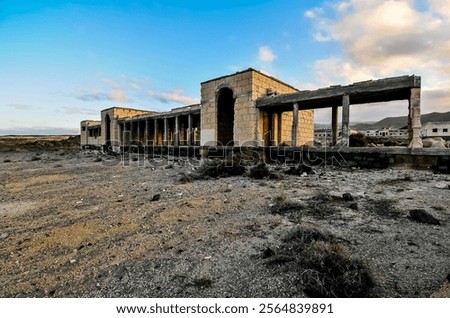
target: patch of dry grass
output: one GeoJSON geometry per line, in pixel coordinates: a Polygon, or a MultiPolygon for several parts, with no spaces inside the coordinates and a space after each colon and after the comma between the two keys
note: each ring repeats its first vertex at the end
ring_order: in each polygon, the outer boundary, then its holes
{"type": "Polygon", "coordinates": [[[288,266],[289,270],[297,272],[300,276],[297,287],[302,289],[309,297],[365,297],[369,295],[374,283],[371,271],[364,261],[353,256],[346,247],[337,241],[332,234],[324,232],[312,227],[298,226],[286,234],[283,238],[283,244],[275,255],[268,260],[267,264],[272,265],[288,266]]]}

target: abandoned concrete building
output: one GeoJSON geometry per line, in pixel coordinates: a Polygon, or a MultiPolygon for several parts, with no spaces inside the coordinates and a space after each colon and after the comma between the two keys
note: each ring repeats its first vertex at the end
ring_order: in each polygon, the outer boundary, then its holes
{"type": "Polygon", "coordinates": [[[350,104],[354,105],[397,100],[407,100],[409,117],[408,132],[409,148],[422,148],[420,134],[420,77],[412,75],[360,82],[345,86],[334,86],[311,91],[301,91],[288,84],[251,68],[243,71],[209,80],[201,83],[201,103],[173,109],[167,112],[158,112],[120,107],[113,107],[101,111],[101,121],[86,120],[81,122],[81,148],[102,146],[114,151],[120,151],[123,147],[136,146],[205,146],[243,146],[258,147],[277,146],[298,147],[304,145],[312,145],[314,140],[314,109],[325,108],[332,108],[331,124],[332,146],[338,145],[338,135],[340,146],[348,146],[349,134],[350,104]],[[338,132],[338,106],[342,109],[341,128],[338,132]]]}
{"type": "Polygon", "coordinates": [[[297,89],[273,77],[264,74],[254,69],[248,69],[241,72],[213,79],[201,83],[201,103],[173,109],[167,112],[158,112],[118,107],[109,108],[101,111],[101,121],[86,120],[81,122],[81,143],[82,147],[106,145],[117,151],[120,147],[133,145],[146,146],[160,145],[167,146],[252,146],[287,145],[296,146],[311,143],[314,138],[314,110],[305,110],[294,112],[290,110],[260,111],[256,106],[256,101],[263,97],[299,92],[297,89]]]}

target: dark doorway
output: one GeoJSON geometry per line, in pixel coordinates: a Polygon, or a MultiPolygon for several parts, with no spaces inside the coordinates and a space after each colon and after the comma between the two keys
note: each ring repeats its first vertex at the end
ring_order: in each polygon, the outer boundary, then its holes
{"type": "Polygon", "coordinates": [[[111,120],[109,115],[107,114],[105,117],[106,129],[105,140],[105,144],[106,146],[110,146],[111,144],[111,120]]]}
{"type": "Polygon", "coordinates": [[[224,145],[232,146],[234,138],[233,130],[234,124],[234,108],[235,100],[233,97],[233,91],[228,88],[224,88],[219,91],[217,102],[217,130],[218,128],[217,136],[218,140],[218,145],[224,145]]]}

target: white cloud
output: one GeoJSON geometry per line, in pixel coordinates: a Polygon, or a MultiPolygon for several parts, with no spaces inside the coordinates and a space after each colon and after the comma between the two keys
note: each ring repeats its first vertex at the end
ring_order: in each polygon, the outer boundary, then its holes
{"type": "Polygon", "coordinates": [[[263,46],[259,48],[259,53],[258,57],[260,62],[266,63],[270,63],[273,62],[276,58],[276,56],[268,46],[263,46]]]}
{"type": "Polygon", "coordinates": [[[130,101],[129,100],[129,99],[126,95],[122,89],[118,88],[114,88],[109,92],[107,96],[108,96],[109,100],[113,101],[124,102],[130,101]]]}
{"type": "Polygon", "coordinates": [[[331,6],[328,2],[322,7],[308,11],[304,14],[313,22],[312,37],[320,43],[333,41],[332,45],[337,45],[338,49],[334,55],[316,61],[313,66],[317,77],[316,82],[321,85],[344,84],[362,80],[407,74],[422,75],[422,91],[424,110],[438,109],[444,111],[450,109],[450,98],[446,97],[450,94],[450,1],[444,0],[427,0],[420,9],[416,7],[417,1],[411,0],[347,0],[345,1],[335,1],[331,6]]]}
{"type": "Polygon", "coordinates": [[[15,108],[17,110],[29,110],[33,109],[33,106],[28,105],[24,104],[12,103],[14,104],[7,104],[8,107],[15,108]]]}
{"type": "Polygon", "coordinates": [[[97,109],[93,109],[80,107],[63,107],[64,113],[65,113],[69,115],[83,114],[88,115],[98,115],[99,111],[97,109]]]}
{"type": "Polygon", "coordinates": [[[126,102],[130,100],[126,95],[124,91],[120,88],[114,88],[109,91],[110,92],[104,93],[106,92],[93,91],[79,90],[75,95],[76,98],[81,100],[84,101],[109,101],[122,102],[126,102]]]}
{"type": "Polygon", "coordinates": [[[171,91],[159,93],[152,91],[149,92],[149,96],[150,96],[158,100],[163,103],[175,102],[178,103],[185,105],[190,105],[199,103],[198,102],[198,101],[192,98],[185,96],[183,90],[179,89],[176,89],[171,91]]]}

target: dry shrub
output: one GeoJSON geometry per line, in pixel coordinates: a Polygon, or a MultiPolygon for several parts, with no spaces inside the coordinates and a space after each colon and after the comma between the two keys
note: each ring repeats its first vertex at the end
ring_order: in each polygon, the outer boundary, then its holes
{"type": "Polygon", "coordinates": [[[300,274],[300,278],[297,285],[310,297],[364,297],[368,295],[374,285],[373,278],[371,272],[363,261],[352,256],[345,246],[337,242],[337,240],[332,234],[324,232],[312,227],[298,226],[283,236],[283,243],[279,250],[267,263],[270,265],[286,263],[289,269],[300,274]]]}
{"type": "Polygon", "coordinates": [[[263,179],[270,176],[271,173],[270,173],[269,169],[265,163],[264,162],[260,162],[260,163],[250,168],[249,175],[251,178],[256,179],[263,179]]]}
{"type": "Polygon", "coordinates": [[[368,145],[368,140],[366,136],[364,134],[360,133],[356,133],[349,136],[349,146],[352,147],[367,147],[368,145]]]}
{"type": "Polygon", "coordinates": [[[285,234],[282,238],[283,242],[293,244],[302,249],[306,245],[318,241],[329,242],[333,242],[333,237],[329,234],[312,227],[298,226],[292,229],[285,234]]]}
{"type": "Polygon", "coordinates": [[[346,248],[340,244],[317,241],[307,246],[302,254],[301,265],[303,267],[300,280],[303,288],[306,294],[312,297],[366,297],[374,284],[372,275],[366,266],[364,262],[356,258],[352,257],[346,248]]]}
{"type": "Polygon", "coordinates": [[[212,286],[212,280],[209,278],[205,277],[202,277],[194,279],[193,284],[195,286],[201,288],[208,288],[212,286]]]}
{"type": "Polygon", "coordinates": [[[376,214],[383,217],[392,218],[396,218],[402,215],[402,211],[397,208],[395,204],[395,201],[390,199],[377,199],[379,200],[374,200],[370,201],[370,204],[368,208],[369,212],[376,214]]]}
{"type": "Polygon", "coordinates": [[[309,199],[308,200],[307,211],[309,214],[323,218],[329,215],[335,214],[337,208],[334,201],[337,201],[333,197],[326,193],[322,192],[309,199]]]}
{"type": "Polygon", "coordinates": [[[412,177],[408,174],[407,174],[402,177],[398,178],[381,180],[378,183],[378,184],[383,185],[394,185],[399,183],[408,182],[414,181],[412,177]]]}
{"type": "Polygon", "coordinates": [[[199,168],[196,173],[195,179],[219,178],[224,177],[236,176],[243,175],[246,171],[245,165],[241,164],[241,160],[239,156],[233,156],[232,158],[209,160],[204,161],[199,168]]]}
{"type": "Polygon", "coordinates": [[[273,214],[282,214],[292,212],[298,212],[304,209],[304,205],[300,203],[295,201],[290,200],[289,201],[285,195],[280,195],[276,197],[275,197],[273,201],[273,203],[270,207],[270,212],[273,214]]]}
{"type": "Polygon", "coordinates": [[[285,174],[292,175],[300,176],[304,174],[305,173],[309,175],[310,174],[314,174],[314,172],[311,166],[303,163],[299,163],[298,165],[292,166],[285,170],[284,171],[285,174]]]}
{"type": "Polygon", "coordinates": [[[191,174],[193,173],[186,172],[182,171],[184,172],[181,172],[179,177],[178,180],[179,182],[183,183],[187,183],[191,182],[195,180],[195,175],[191,174]]]}

